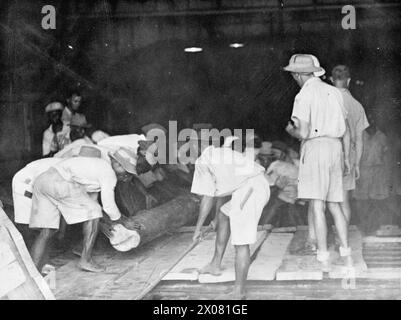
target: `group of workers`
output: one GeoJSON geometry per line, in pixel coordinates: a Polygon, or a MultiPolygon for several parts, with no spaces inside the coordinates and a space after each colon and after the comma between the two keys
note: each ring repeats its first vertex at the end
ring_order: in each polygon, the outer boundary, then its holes
{"type": "Polygon", "coordinates": [[[372,183],[356,182],[362,176],[373,179],[378,176],[365,175],[364,170],[369,161],[364,161],[364,157],[370,157],[370,148],[381,148],[384,144],[382,135],[378,133],[374,124],[369,125],[363,106],[351,94],[348,88],[351,78],[349,67],[342,65],[335,66],[330,77],[333,86],[319,79],[326,73],[315,56],[307,54],[294,54],[284,70],[289,72],[301,89],[295,98],[291,118],[286,128],[287,133],[300,141],[300,156],[293,152],[279,153],[285,149],[275,146],[280,155],[266,170],[259,164],[263,162],[258,155],[267,143],[253,140],[250,147],[254,152],[256,162],[247,164],[252,170],[239,170],[239,161],[232,161],[228,164],[215,159],[241,157],[241,153],[226,147],[205,149],[196,162],[191,192],[203,195],[194,239],[200,238],[202,226],[214,203],[218,214],[216,220],[217,232],[214,256],[209,264],[200,269],[200,273],[220,274],[222,258],[231,232],[231,241],[235,248],[235,264],[236,280],[233,295],[237,300],[245,296],[245,284],[250,263],[250,245],[256,241],[257,227],[261,219],[265,223],[271,221],[281,203],[288,203],[293,206],[308,204],[308,240],[303,250],[315,255],[321,266],[323,271],[330,271],[330,258],[327,239],[328,230],[325,212],[327,207],[333,218],[339,248],[340,260],[333,262],[352,269],[353,263],[348,238],[348,228],[351,216],[350,203],[350,191],[357,187],[356,195],[361,192],[371,192],[372,183]],[[274,205],[266,206],[269,201],[270,193],[269,185],[276,185],[280,190],[274,205]],[[378,144],[369,143],[372,138],[378,140],[378,144]],[[262,216],[265,206],[270,209],[262,216]],[[367,184],[369,190],[363,190],[367,184]],[[364,142],[367,146],[364,153],[364,142]]]}
{"type": "MultiPolygon", "coordinates": [[[[369,124],[362,105],[353,97],[348,89],[351,77],[348,66],[340,65],[333,69],[330,79],[333,86],[319,79],[326,73],[315,56],[307,54],[294,54],[285,69],[301,88],[295,99],[291,118],[286,128],[287,133],[300,141],[300,154],[279,141],[265,142],[257,135],[227,137],[222,145],[208,145],[188,164],[165,165],[191,184],[191,192],[201,197],[198,219],[193,237],[194,242],[202,236],[201,228],[214,207],[215,216],[212,222],[216,232],[215,252],[210,263],[199,270],[200,273],[221,274],[221,262],[230,236],[236,252],[235,264],[236,278],[233,298],[245,297],[245,284],[250,263],[250,244],[257,242],[257,224],[270,222],[285,203],[295,224],[304,224],[297,207],[308,206],[308,240],[303,250],[313,253],[326,271],[330,268],[327,238],[328,230],[325,213],[326,208],[332,213],[342,264],[352,268],[351,249],[348,242],[348,228],[350,221],[350,191],[355,189],[355,197],[362,199],[386,191],[374,189],[365,180],[383,179],[378,165],[382,162],[373,155],[384,153],[386,146],[385,138],[371,119],[369,124]],[[276,186],[279,190],[277,196],[270,200],[270,186],[276,186]]],[[[63,224],[83,223],[83,245],[78,266],[85,271],[99,272],[104,269],[91,259],[101,217],[116,225],[137,210],[136,194],[142,194],[147,209],[159,203],[147,190],[151,182],[164,180],[165,174],[157,159],[157,141],[147,135],[150,130],[155,129],[168,133],[162,126],[153,124],[142,128],[143,134],[111,136],[101,131],[95,131],[88,135],[90,125],[80,110],[82,96],[75,91],[67,100],[66,106],[59,102],[50,103],[45,109],[51,126],[43,133],[43,159],[31,162],[13,177],[13,192],[16,222],[41,230],[31,249],[32,258],[38,268],[42,267],[48,241],[63,224]]],[[[185,153],[188,149],[180,148],[185,153]]]]}

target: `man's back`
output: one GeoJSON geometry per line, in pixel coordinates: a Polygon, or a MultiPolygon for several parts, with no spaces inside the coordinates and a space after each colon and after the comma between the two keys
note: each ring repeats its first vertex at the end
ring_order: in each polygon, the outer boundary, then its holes
{"type": "Polygon", "coordinates": [[[207,182],[214,181],[213,185],[204,186],[193,183],[191,192],[199,194],[203,194],[204,188],[209,189],[206,194],[210,193],[211,196],[220,196],[231,193],[241,185],[245,181],[249,178],[256,176],[265,170],[264,168],[255,162],[246,157],[242,154],[229,148],[217,148],[213,146],[210,146],[203,151],[201,156],[196,160],[196,168],[193,181],[204,180],[197,175],[203,175],[208,176],[207,182]]]}
{"type": "Polygon", "coordinates": [[[138,149],[139,145],[139,141],[144,140],[147,138],[143,135],[133,134],[126,134],[128,135],[123,135],[111,136],[99,141],[98,145],[109,148],[114,151],[118,150],[121,147],[128,148],[135,152],[136,153],[138,149]]]}
{"type": "Polygon", "coordinates": [[[306,81],[303,87],[295,98],[293,112],[292,116],[309,123],[309,133],[307,139],[322,137],[326,137],[339,138],[343,136],[345,132],[345,122],[346,112],[343,105],[343,100],[340,91],[336,88],[322,81],[319,78],[315,77],[306,81]]]}
{"type": "Polygon", "coordinates": [[[347,119],[349,124],[350,130],[350,134],[351,142],[355,144],[357,133],[361,133],[364,130],[369,126],[367,118],[363,107],[352,95],[349,90],[344,88],[340,88],[343,98],[344,103],[344,107],[347,113],[347,119]]]}
{"type": "Polygon", "coordinates": [[[72,157],[74,158],[69,158],[62,161],[53,166],[58,171],[62,177],[68,181],[74,181],[85,186],[87,192],[98,192],[104,184],[114,188],[117,181],[116,176],[110,164],[104,160],[99,158],[81,157],[72,157]]]}

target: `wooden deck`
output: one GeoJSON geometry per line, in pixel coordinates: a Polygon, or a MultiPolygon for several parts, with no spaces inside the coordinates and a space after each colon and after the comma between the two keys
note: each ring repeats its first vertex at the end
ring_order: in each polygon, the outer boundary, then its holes
{"type": "MultiPolygon", "coordinates": [[[[57,266],[56,275],[56,289],[54,293],[57,299],[136,299],[141,293],[143,289],[163,272],[171,267],[174,262],[191,242],[192,232],[177,232],[159,238],[136,250],[126,253],[117,252],[108,245],[107,241],[100,241],[94,255],[95,259],[107,267],[107,272],[98,274],[89,273],[78,270],[76,266],[78,259],[69,252],[52,259],[52,263],[57,266]]],[[[401,299],[401,268],[368,269],[361,277],[361,273],[355,279],[331,279],[329,274],[322,274],[321,280],[248,280],[248,299],[401,299]]],[[[292,254],[293,241],[301,236],[293,237],[291,233],[283,233],[282,237],[277,237],[277,233],[273,232],[268,234],[267,238],[255,255],[251,265],[249,278],[262,279],[272,279],[279,268],[285,267],[286,260],[285,255],[292,254]],[[276,255],[273,250],[264,251],[264,245],[271,247],[273,242],[279,244],[276,255]],[[264,267],[268,274],[267,278],[263,274],[264,267]],[[289,251],[284,254],[287,246],[289,251]]],[[[144,299],[215,299],[223,294],[230,292],[233,282],[213,283],[200,283],[196,277],[192,280],[162,280],[144,299]]],[[[213,246],[207,253],[210,257],[213,253],[213,246]]],[[[388,242],[393,247],[395,242],[388,242]]]]}

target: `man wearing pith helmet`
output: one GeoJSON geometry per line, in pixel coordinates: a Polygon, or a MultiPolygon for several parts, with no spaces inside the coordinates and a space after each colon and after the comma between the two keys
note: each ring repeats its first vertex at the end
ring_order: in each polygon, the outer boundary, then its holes
{"type": "Polygon", "coordinates": [[[349,171],[348,155],[349,151],[349,132],[347,127],[346,114],[341,93],[338,89],[322,81],[319,77],[324,74],[324,69],[320,65],[317,58],[309,54],[294,54],[290,59],[289,64],[283,69],[291,74],[293,78],[301,88],[295,99],[291,119],[286,128],[287,133],[301,141],[301,152],[298,185],[298,198],[308,200],[313,216],[313,224],[316,232],[317,248],[317,260],[322,263],[323,271],[329,271],[329,252],[327,246],[327,227],[325,215],[326,206],[332,214],[341,245],[339,249],[342,262],[348,266],[352,266],[351,250],[348,244],[347,222],[342,212],[340,205],[343,200],[343,174],[349,171]]]}

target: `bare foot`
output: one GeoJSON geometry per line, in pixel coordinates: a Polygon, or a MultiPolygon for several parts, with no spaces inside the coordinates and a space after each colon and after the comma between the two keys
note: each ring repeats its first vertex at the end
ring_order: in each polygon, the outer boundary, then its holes
{"type": "Polygon", "coordinates": [[[211,263],[209,263],[209,264],[200,269],[199,270],[199,274],[210,274],[216,276],[218,276],[222,274],[222,269],[216,266],[211,263]]]}
{"type": "Polygon", "coordinates": [[[105,268],[97,264],[93,261],[86,261],[80,260],[79,264],[78,262],[78,267],[83,270],[85,271],[97,273],[106,271],[105,270],[105,268]]]}

